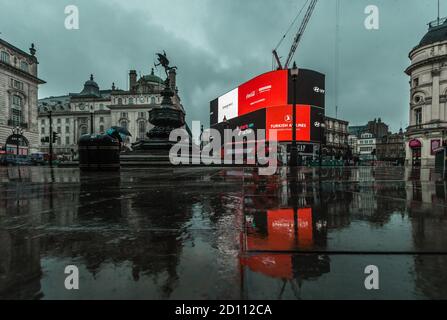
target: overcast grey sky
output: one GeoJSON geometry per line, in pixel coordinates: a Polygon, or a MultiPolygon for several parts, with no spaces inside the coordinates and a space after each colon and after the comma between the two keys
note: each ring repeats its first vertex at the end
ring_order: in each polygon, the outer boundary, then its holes
{"type": "MultiPolygon", "coordinates": [[[[119,88],[127,88],[127,75],[130,68],[147,75],[155,60],[154,53],[165,49],[173,64],[178,66],[178,86],[189,120],[200,120],[207,125],[209,121],[209,101],[261,73],[271,70],[271,51],[306,0],[71,0],[0,0],[0,37],[25,50],[34,41],[40,63],[40,77],[48,82],[40,87],[39,98],[79,91],[91,72],[102,89],[110,88],[113,81],[119,88]],[[64,8],[72,4],[78,6],[80,13],[80,30],[66,30],[64,8]]],[[[361,124],[378,116],[390,124],[393,131],[408,124],[409,80],[404,71],[409,64],[408,53],[420,40],[427,30],[427,23],[436,18],[437,0],[340,0],[340,27],[339,48],[340,52],[339,87],[339,117],[348,120],[352,125],[361,124]],[[380,11],[380,30],[370,31],[364,27],[366,5],[377,5],[380,11]]],[[[314,69],[326,74],[327,102],[327,115],[335,116],[334,88],[335,44],[335,0],[320,0],[295,57],[296,62],[300,67],[314,69]]],[[[278,51],[286,57],[291,44],[294,28],[278,51]]],[[[447,13],[447,4],[441,3],[441,16],[447,13]]]]}

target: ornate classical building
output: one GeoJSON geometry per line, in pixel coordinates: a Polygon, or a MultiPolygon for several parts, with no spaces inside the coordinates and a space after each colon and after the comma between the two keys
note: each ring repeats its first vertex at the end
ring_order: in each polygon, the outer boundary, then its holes
{"type": "Polygon", "coordinates": [[[38,85],[46,83],[38,77],[38,61],[35,55],[36,51],[32,43],[28,53],[27,53],[5,41],[0,39],[0,152],[17,153],[17,148],[10,139],[13,130],[21,132],[22,136],[19,148],[19,153],[25,155],[38,150],[39,144],[39,140],[37,120],[38,85]]]}
{"type": "Polygon", "coordinates": [[[444,18],[430,23],[428,31],[417,46],[410,51],[409,56],[411,60],[411,64],[405,71],[410,78],[410,84],[411,88],[410,93],[410,123],[407,129],[405,142],[406,148],[406,163],[415,166],[429,166],[434,165],[434,154],[436,150],[446,140],[447,122],[447,20],[444,18]]]}
{"type": "Polygon", "coordinates": [[[331,156],[338,158],[345,156],[349,148],[348,141],[348,128],[349,122],[344,120],[333,118],[326,116],[325,119],[325,142],[324,149],[326,149],[326,155],[331,156]]]}
{"type": "MultiPolygon", "coordinates": [[[[145,138],[147,132],[154,126],[148,122],[148,111],[152,108],[160,105],[162,101],[161,93],[164,87],[164,83],[162,79],[154,74],[153,68],[151,73],[138,78],[135,70],[129,71],[129,90],[121,90],[112,85],[111,89],[101,90],[95,81],[93,75],[85,82],[82,91],[78,93],[71,93],[65,96],[51,97],[39,100],[39,132],[42,139],[50,135],[49,116],[49,110],[52,114],[53,129],[58,135],[53,148],[55,154],[71,154],[72,150],[77,151],[77,141],[81,135],[91,133],[103,133],[112,126],[119,126],[127,128],[132,135],[125,143],[130,148],[132,143],[145,138]]],[[[184,110],[179,97],[176,85],[176,73],[173,69],[169,74],[170,84],[175,93],[173,100],[175,107],[184,110]]],[[[42,143],[41,150],[48,151],[48,143],[42,143]]]]}

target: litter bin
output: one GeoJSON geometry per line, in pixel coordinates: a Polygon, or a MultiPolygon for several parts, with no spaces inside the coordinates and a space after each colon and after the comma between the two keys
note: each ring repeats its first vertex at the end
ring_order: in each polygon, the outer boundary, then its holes
{"type": "Polygon", "coordinates": [[[82,171],[114,171],[120,169],[120,141],[108,135],[102,135],[92,134],[90,135],[85,135],[81,136],[78,143],[79,157],[79,166],[82,171]]]}

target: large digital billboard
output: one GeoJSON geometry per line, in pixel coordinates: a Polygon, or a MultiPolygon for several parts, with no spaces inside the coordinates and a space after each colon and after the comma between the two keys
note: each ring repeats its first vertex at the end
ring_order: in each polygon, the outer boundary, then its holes
{"type": "Polygon", "coordinates": [[[210,126],[222,130],[226,128],[233,130],[237,128],[243,130],[247,128],[254,129],[267,129],[267,139],[270,139],[270,130],[277,129],[277,141],[282,142],[292,141],[292,111],[293,102],[297,103],[296,124],[298,141],[307,142],[318,142],[322,140],[322,126],[324,122],[325,94],[325,76],[321,73],[305,69],[299,69],[298,76],[294,82],[290,70],[279,70],[266,73],[258,76],[210,102],[210,126]]]}
{"type": "Polygon", "coordinates": [[[210,104],[210,125],[213,126],[218,123],[248,114],[258,110],[291,105],[295,102],[300,105],[310,105],[324,109],[325,107],[325,75],[311,70],[303,69],[299,69],[298,76],[294,82],[289,70],[280,70],[268,72],[258,76],[214,100],[210,104]]]}

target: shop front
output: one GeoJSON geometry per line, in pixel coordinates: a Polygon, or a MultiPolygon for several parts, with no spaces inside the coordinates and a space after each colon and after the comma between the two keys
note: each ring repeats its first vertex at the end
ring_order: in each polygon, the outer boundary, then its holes
{"type": "Polygon", "coordinates": [[[409,141],[409,147],[411,151],[411,163],[413,167],[420,167],[421,165],[422,148],[422,144],[420,140],[416,139],[413,139],[409,141]]]}

